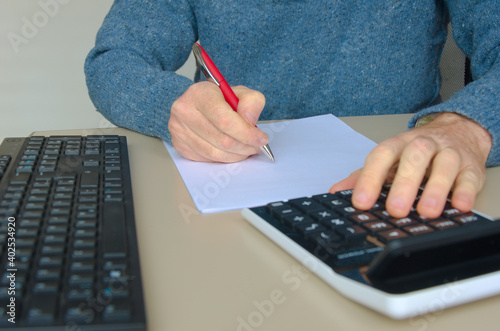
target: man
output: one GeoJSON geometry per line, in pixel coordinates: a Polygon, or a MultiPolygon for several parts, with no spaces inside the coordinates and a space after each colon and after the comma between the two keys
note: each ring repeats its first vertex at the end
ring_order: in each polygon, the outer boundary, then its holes
{"type": "Polygon", "coordinates": [[[372,207],[385,181],[393,181],[386,208],[394,217],[404,217],[409,213],[419,187],[426,178],[425,190],[417,205],[417,211],[427,217],[436,217],[442,212],[448,193],[452,190],[452,205],[463,211],[470,210],[485,180],[485,166],[499,165],[500,159],[498,139],[500,135],[498,96],[500,92],[500,4],[496,1],[446,1],[424,0],[416,2],[393,1],[302,1],[264,0],[248,4],[233,0],[170,1],[123,0],[115,2],[98,35],[96,46],[89,55],[85,66],[90,95],[99,111],[116,124],[170,141],[180,154],[195,161],[236,162],[256,153],[267,141],[265,134],[253,126],[260,119],[296,118],[328,113],[340,116],[416,112],[409,126],[418,126],[378,145],[368,156],[364,167],[330,189],[334,191],[354,187],[353,204],[362,210],[372,207]],[[439,87],[438,62],[446,34],[445,28],[450,18],[453,25],[457,43],[471,59],[474,81],[447,102],[436,104],[439,87]],[[197,39],[205,48],[240,98],[237,113],[233,112],[216,86],[202,80],[198,72],[194,82],[174,74],[188,57],[192,45],[197,39]]]}

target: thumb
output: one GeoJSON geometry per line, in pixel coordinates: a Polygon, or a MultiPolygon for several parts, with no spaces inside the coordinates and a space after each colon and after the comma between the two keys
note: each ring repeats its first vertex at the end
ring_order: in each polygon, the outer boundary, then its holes
{"type": "Polygon", "coordinates": [[[250,125],[255,126],[265,105],[265,97],[261,92],[254,90],[248,88],[243,86],[237,86],[233,88],[233,90],[239,99],[237,110],[238,114],[244,118],[250,125]]]}
{"type": "Polygon", "coordinates": [[[333,184],[329,190],[330,193],[335,193],[335,192],[344,190],[353,189],[358,179],[361,169],[358,169],[350,174],[349,176],[338,182],[334,184],[333,184]]]}

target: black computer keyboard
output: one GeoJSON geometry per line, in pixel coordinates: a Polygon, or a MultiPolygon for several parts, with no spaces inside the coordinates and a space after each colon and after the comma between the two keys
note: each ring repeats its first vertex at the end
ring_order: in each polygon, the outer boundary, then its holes
{"type": "Polygon", "coordinates": [[[88,136],[5,138],[0,147],[0,266],[2,274],[0,281],[0,328],[13,328],[25,330],[145,330],[146,323],[134,216],[127,144],[126,138],[121,136],[88,136]]]}

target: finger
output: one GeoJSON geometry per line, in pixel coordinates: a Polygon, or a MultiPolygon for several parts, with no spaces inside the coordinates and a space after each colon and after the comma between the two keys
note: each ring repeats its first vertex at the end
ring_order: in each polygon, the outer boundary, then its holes
{"type": "Polygon", "coordinates": [[[364,167],[361,170],[355,185],[352,200],[353,205],[359,209],[366,210],[372,207],[375,203],[380,195],[381,189],[390,171],[395,163],[397,163],[404,145],[404,141],[397,138],[393,138],[385,141],[376,146],[369,154],[366,159],[364,167]]]}
{"type": "Polygon", "coordinates": [[[409,142],[402,152],[397,171],[387,198],[386,205],[386,209],[392,216],[402,218],[408,215],[414,202],[428,167],[437,150],[437,146],[432,139],[425,137],[417,137],[409,142]]]}
{"type": "Polygon", "coordinates": [[[196,152],[183,141],[178,140],[180,139],[174,138],[172,136],[172,144],[175,149],[183,158],[194,161],[201,162],[213,162],[213,161],[200,155],[200,154],[196,152]]]}
{"type": "Polygon", "coordinates": [[[432,163],[432,167],[426,183],[425,188],[417,205],[417,211],[419,214],[429,218],[436,218],[440,216],[444,208],[450,191],[459,172],[461,162],[459,154],[454,150],[448,148],[439,152],[435,157],[432,163]]]}
{"type": "Polygon", "coordinates": [[[361,169],[358,169],[350,174],[349,176],[331,186],[330,190],[329,188],[329,193],[333,193],[344,190],[353,189],[361,171],[361,169]]]}
{"type": "Polygon", "coordinates": [[[233,89],[239,100],[237,112],[252,126],[255,126],[265,105],[265,98],[263,94],[257,91],[247,88],[243,86],[237,86],[233,88],[233,89]]]}
{"type": "Polygon", "coordinates": [[[176,112],[172,112],[168,123],[168,127],[172,137],[172,143],[175,149],[185,158],[198,161],[235,162],[247,158],[248,156],[260,152],[257,148],[245,145],[222,133],[218,130],[204,117],[202,113],[188,106],[189,110],[183,110],[184,106],[181,102],[176,105],[176,112]],[[186,123],[186,118],[190,119],[186,123]]]}
{"type": "MultiPolygon", "coordinates": [[[[224,161],[224,159],[230,155],[239,156],[238,159],[243,159],[254,154],[259,153],[259,149],[257,147],[250,145],[244,143],[221,131],[209,122],[207,122],[206,125],[201,127],[201,130],[194,130],[194,132],[198,137],[198,139],[193,138],[193,143],[191,144],[197,150],[199,149],[200,153],[216,161],[224,161]]],[[[234,162],[234,158],[232,157],[225,161],[234,162]]]]}
{"type": "MultiPolygon", "coordinates": [[[[248,145],[227,133],[223,128],[217,127],[217,123],[235,121],[242,127],[241,131],[242,133],[248,128],[258,132],[263,135],[266,142],[268,137],[261,131],[249,126],[225,101],[223,96],[219,89],[213,84],[205,82],[194,84],[191,88],[195,96],[200,94],[204,97],[192,97],[188,100],[194,100],[194,105],[189,102],[176,102],[176,113],[172,112],[169,124],[170,131],[176,133],[192,131],[202,139],[207,141],[215,148],[228,153],[237,154],[246,157],[259,152],[258,148],[260,144],[248,145]]],[[[215,160],[219,160],[215,153],[206,151],[206,155],[213,155],[215,160]]],[[[196,143],[190,143],[187,138],[181,139],[193,147],[196,143]]],[[[237,130],[238,124],[232,126],[237,130]]],[[[198,147],[203,147],[199,143],[198,147]]]]}
{"type": "Polygon", "coordinates": [[[464,212],[468,212],[473,208],[475,201],[477,195],[482,188],[484,184],[485,178],[485,172],[482,171],[475,168],[468,168],[459,173],[455,181],[455,185],[453,191],[451,200],[452,206],[464,212]]]}
{"type": "MultiPolygon", "coordinates": [[[[201,110],[206,118],[212,126],[222,133],[246,145],[254,147],[261,147],[268,143],[268,138],[266,134],[254,126],[249,124],[246,119],[236,112],[227,104],[223,98],[221,91],[217,94],[207,95],[205,100],[200,100],[201,104],[197,104],[197,108],[201,110]],[[210,107],[206,107],[205,103],[211,105],[210,107]]],[[[212,142],[218,140],[221,148],[239,147],[232,144],[235,143],[228,139],[224,140],[225,141],[220,140],[222,136],[218,135],[212,142]]]]}
{"type": "Polygon", "coordinates": [[[249,155],[228,152],[217,148],[205,140],[201,138],[195,133],[193,131],[187,130],[183,134],[172,137],[172,143],[174,147],[183,157],[194,161],[207,162],[222,162],[226,163],[231,162],[237,162],[246,159],[249,155]]]}

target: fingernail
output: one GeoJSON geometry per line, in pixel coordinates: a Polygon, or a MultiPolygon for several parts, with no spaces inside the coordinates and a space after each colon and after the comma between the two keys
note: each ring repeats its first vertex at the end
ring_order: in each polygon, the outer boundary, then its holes
{"type": "Polygon", "coordinates": [[[422,199],[420,203],[425,207],[428,208],[436,208],[437,206],[437,200],[432,198],[424,198],[426,199],[422,199]]]}
{"type": "Polygon", "coordinates": [[[256,147],[261,147],[266,145],[267,143],[267,138],[262,138],[260,141],[258,146],[256,147]]]}
{"type": "Polygon", "coordinates": [[[470,204],[472,201],[468,195],[462,194],[458,194],[456,198],[458,200],[465,203],[470,204]]]}
{"type": "Polygon", "coordinates": [[[395,198],[390,200],[389,202],[390,206],[391,206],[396,209],[404,209],[405,205],[404,200],[401,198],[397,197],[395,198]]]}
{"type": "Polygon", "coordinates": [[[474,200],[469,196],[465,194],[454,194],[452,197],[452,204],[457,208],[463,210],[469,210],[474,204],[474,200]]]}
{"type": "Polygon", "coordinates": [[[363,192],[355,194],[353,198],[354,198],[355,203],[356,203],[363,206],[367,204],[368,202],[368,196],[363,192]]]}
{"type": "Polygon", "coordinates": [[[257,119],[254,114],[250,112],[247,112],[243,114],[243,116],[249,124],[254,125],[256,124],[257,120],[257,119]]]}

